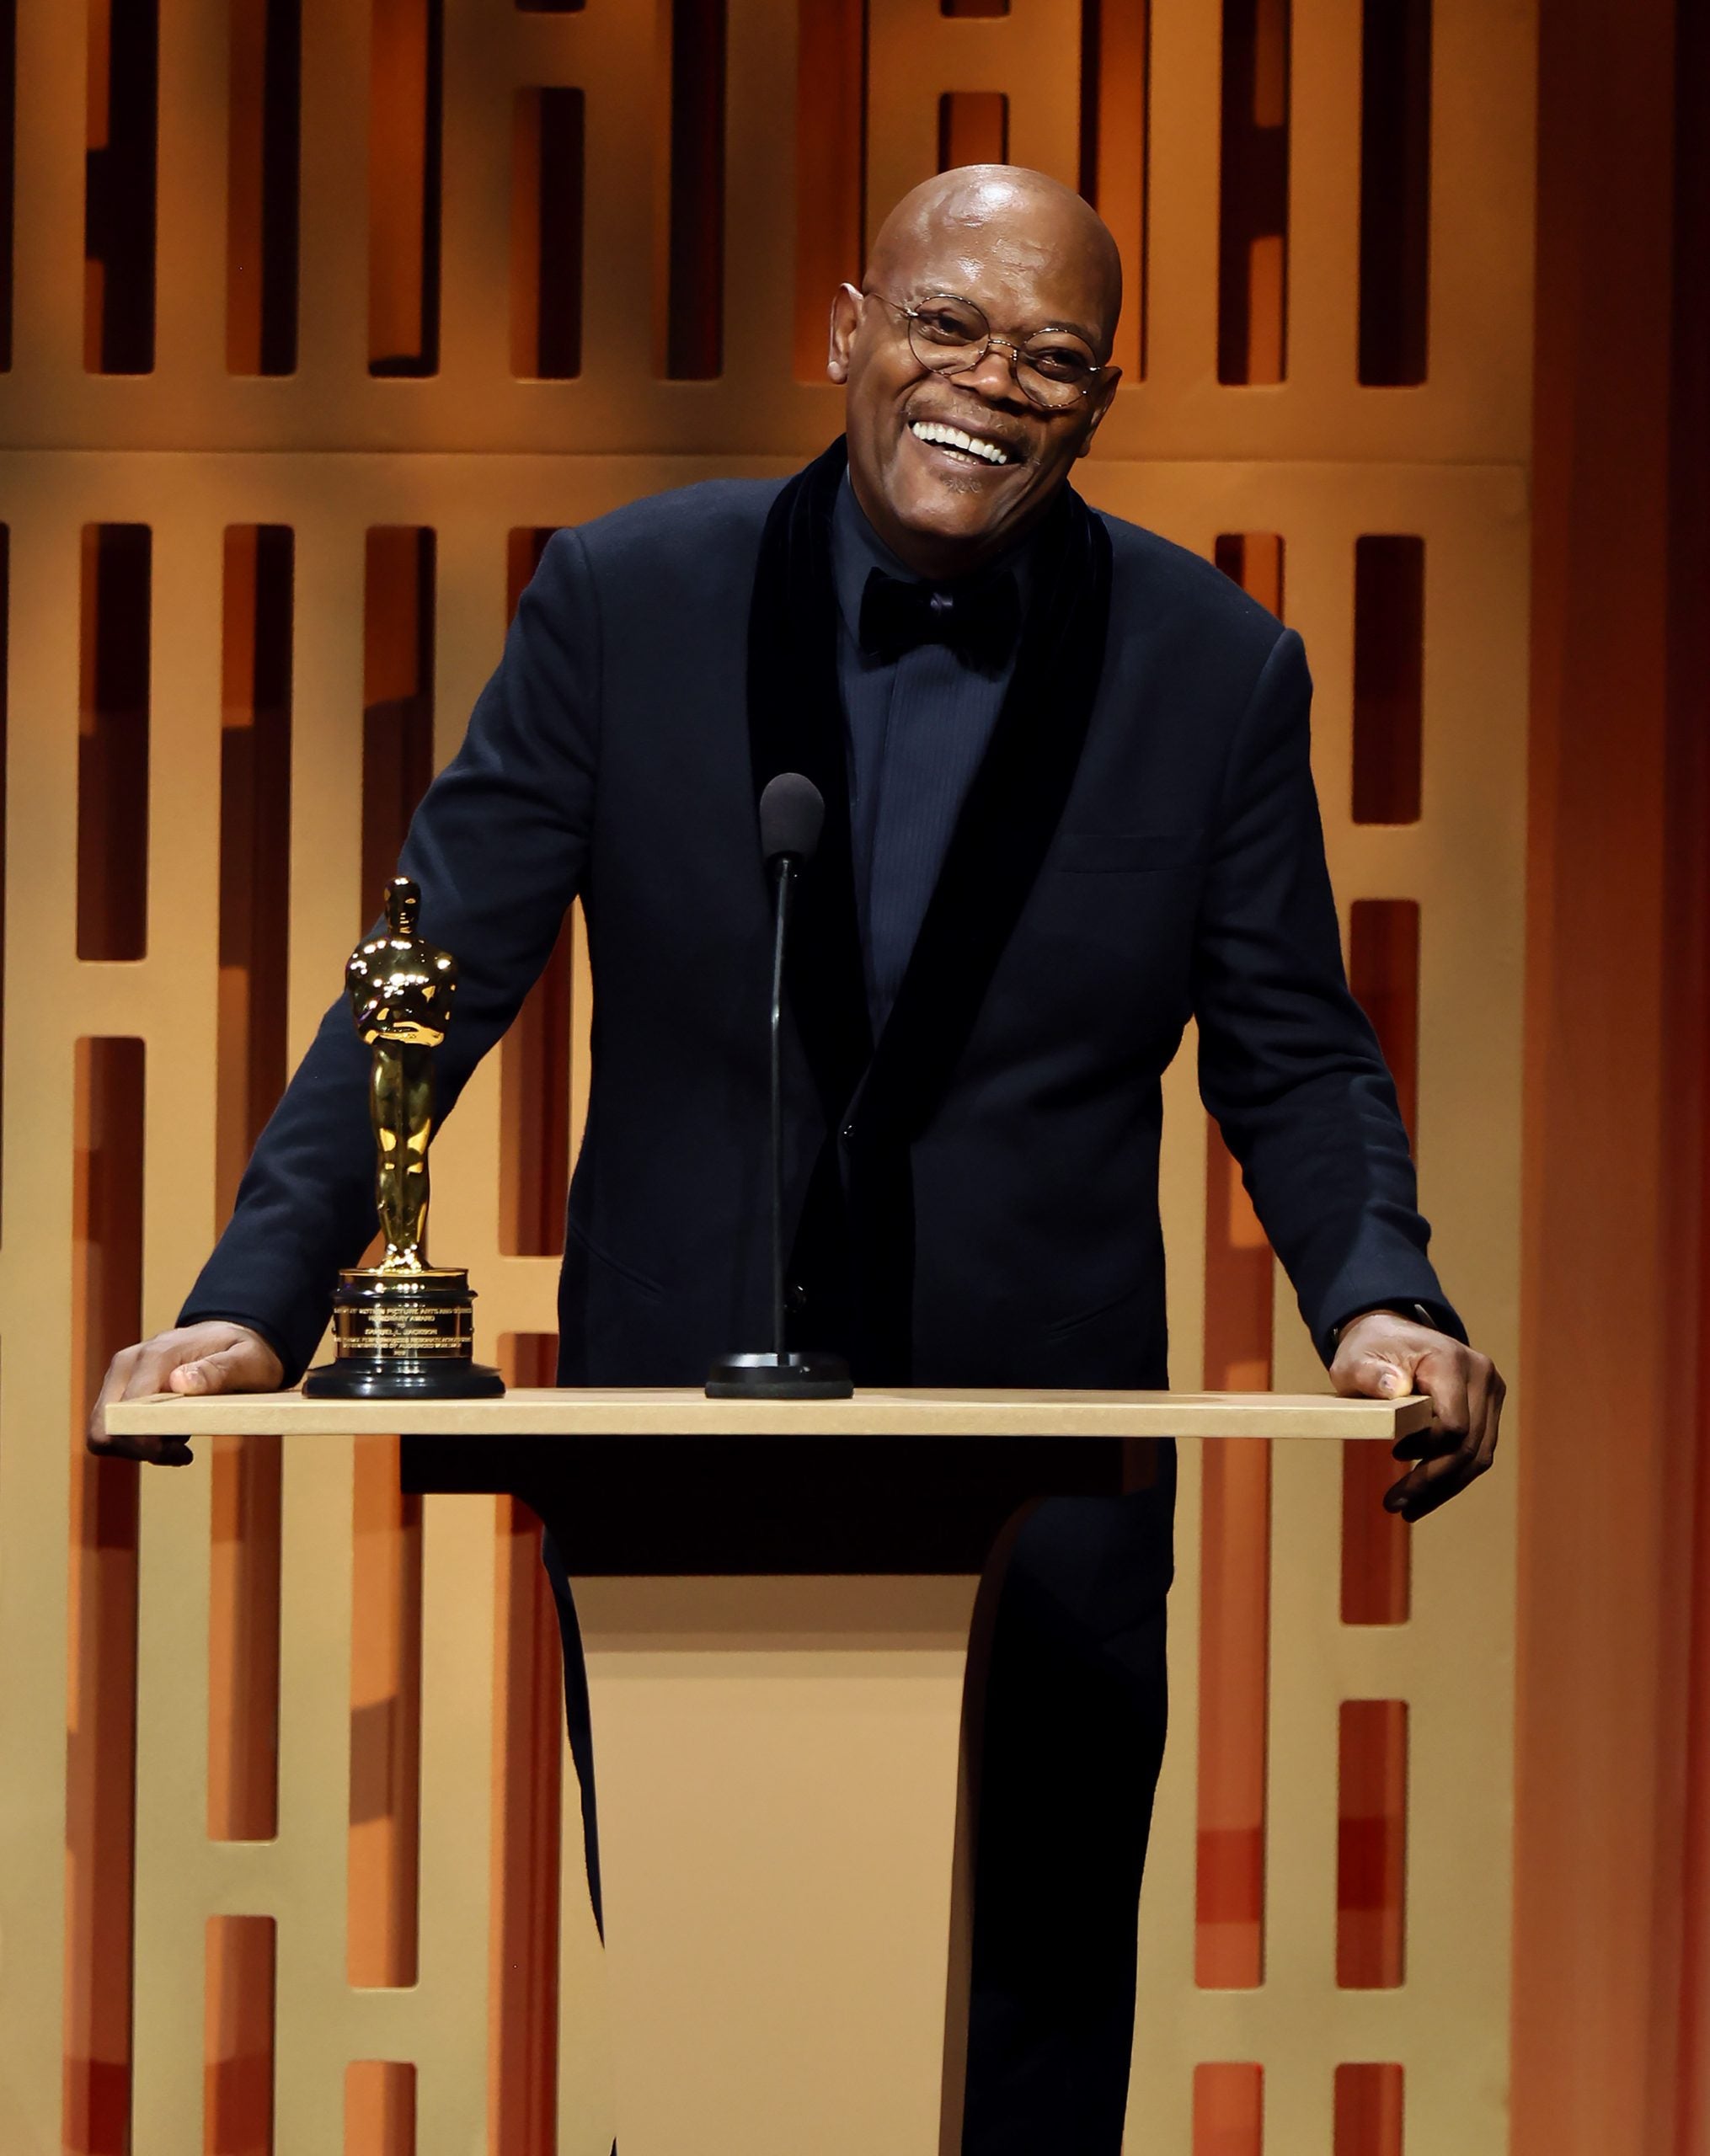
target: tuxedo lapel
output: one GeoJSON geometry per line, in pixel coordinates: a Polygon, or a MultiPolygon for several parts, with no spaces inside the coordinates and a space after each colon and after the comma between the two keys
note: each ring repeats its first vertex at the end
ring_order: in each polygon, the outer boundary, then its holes
{"type": "Polygon", "coordinates": [[[799,771],[812,781],[825,799],[826,819],[816,856],[796,893],[787,973],[790,1005],[828,1121],[841,1117],[873,1055],[854,888],[844,719],[837,676],[837,616],[831,567],[831,515],[847,459],[842,439],[784,486],[768,515],[761,541],[750,620],[748,702],[755,798],[779,771],[799,771]]]}

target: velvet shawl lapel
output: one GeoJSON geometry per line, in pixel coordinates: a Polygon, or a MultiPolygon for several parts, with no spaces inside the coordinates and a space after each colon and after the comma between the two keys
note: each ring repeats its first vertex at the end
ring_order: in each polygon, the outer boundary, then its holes
{"type": "Polygon", "coordinates": [[[756,795],[778,771],[800,770],[820,787],[827,808],[820,851],[803,883],[788,973],[789,999],[831,1132],[816,1167],[796,1241],[794,1270],[805,1292],[801,1337],[850,1352],[865,1382],[905,1383],[911,1374],[914,1235],[910,1149],[941,1102],[1060,820],[1087,735],[1103,664],[1109,608],[1112,550],[1102,522],[1066,488],[1039,532],[1037,583],[1008,691],[954,830],[909,964],[875,1053],[868,1017],[853,889],[845,724],[836,673],[837,624],[831,552],[831,513],[847,457],[841,440],[783,488],[762,534],[751,621],[748,696],[756,795]]]}
{"type": "Polygon", "coordinates": [[[858,1084],[873,1052],[854,889],[845,727],[837,676],[837,611],[831,569],[831,515],[847,459],[842,439],[784,487],[771,508],[762,535],[750,618],[747,695],[755,799],[778,773],[796,770],[814,782],[826,802],[826,817],[819,848],[795,894],[788,965],[788,1000],[828,1121],[836,1123],[858,1084]]]}

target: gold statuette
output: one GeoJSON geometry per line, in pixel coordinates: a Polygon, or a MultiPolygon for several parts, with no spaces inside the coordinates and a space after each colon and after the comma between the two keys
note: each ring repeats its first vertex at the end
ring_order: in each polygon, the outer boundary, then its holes
{"type": "Polygon", "coordinates": [[[473,1295],[465,1270],[434,1267],[426,1256],[430,1146],[434,1128],[433,1050],[444,1038],[457,984],[455,960],[415,933],[419,892],[409,878],[397,877],[386,892],[386,931],[361,943],[348,962],[345,985],[359,1036],[371,1050],[368,1104],[377,1154],[376,1199],[384,1255],[377,1267],[344,1270],[334,1300],[335,1359],[308,1373],[304,1393],[320,1398],[461,1398],[494,1396],[505,1390],[498,1372],[473,1362],[473,1295]]]}

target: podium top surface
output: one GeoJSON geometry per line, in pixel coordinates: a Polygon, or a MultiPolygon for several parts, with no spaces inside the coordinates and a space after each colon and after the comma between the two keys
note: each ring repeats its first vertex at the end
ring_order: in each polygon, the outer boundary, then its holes
{"type": "Polygon", "coordinates": [[[1419,1395],[1394,1401],[1280,1393],[1058,1390],[858,1390],[852,1400],[790,1401],[708,1399],[699,1389],[518,1389],[493,1400],[421,1401],[307,1400],[297,1391],[190,1398],[164,1393],[110,1406],[106,1422],[114,1435],[354,1434],[376,1433],[466,1438],[637,1436],[828,1436],[1007,1438],[1243,1438],[1393,1442],[1429,1424],[1430,1402],[1419,1395]]]}

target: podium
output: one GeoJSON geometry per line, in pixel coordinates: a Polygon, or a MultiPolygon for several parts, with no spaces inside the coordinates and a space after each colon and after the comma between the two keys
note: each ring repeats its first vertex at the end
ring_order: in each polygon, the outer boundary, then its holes
{"type": "Polygon", "coordinates": [[[862,1390],[850,1401],[710,1400],[697,1389],[513,1389],[500,1399],[449,1401],[309,1401],[296,1391],[190,1398],[168,1394],[114,1405],[108,1422],[115,1434],[313,1436],[367,1432],[476,1438],[542,1437],[569,1441],[593,1435],[743,1438],[786,1434],[808,1438],[839,1435],[988,1439],[1017,1436],[1055,1439],[1195,1438],[1363,1439],[1391,1444],[1429,1424],[1429,1402],[1418,1396],[1392,1401],[1301,1393],[896,1389],[862,1390]]]}
{"type": "MultiPolygon", "coordinates": [[[[593,1695],[608,1941],[603,1956],[581,1894],[573,1786],[566,1786],[558,2095],[559,2156],[607,2156],[615,2127],[625,2156],[742,2149],[745,2156],[853,2156],[874,2148],[922,2156],[939,2149],[963,1651],[975,1582],[964,1572],[678,1577],[666,1566],[578,1582],[593,1695]]],[[[491,1511],[455,1494],[430,1503],[425,1550],[419,1983],[397,1993],[344,1988],[343,1890],[319,1892],[320,1853],[340,1852],[349,1803],[333,1749],[348,1710],[348,1588],[326,1533],[348,1501],[349,1438],[366,1432],[456,1441],[464,1492],[482,1489],[481,1453],[664,1440],[737,1463],[746,1443],[799,1446],[810,1485],[815,1451],[884,1441],[965,1449],[970,1465],[1018,1441],[1066,1448],[1066,1470],[1098,1440],[1280,1438],[1321,1452],[1347,1438],[1391,1444],[1429,1422],[1429,1404],[1299,1395],[874,1390],[842,1401],[710,1401],[697,1390],[515,1390],[499,1401],[431,1403],[307,1401],[297,1393],[130,1401],[110,1412],[115,1433],[277,1436],[287,1441],[280,1837],[275,1844],[208,1844],[183,1706],[195,1654],[194,1590],[146,1524],[142,1604],[137,1937],[136,2137],[139,2156],[182,2144],[196,2123],[201,2069],[200,2009],[162,1977],[198,1968],[205,1916],[249,1909],[277,1919],[275,2156],[310,2156],[337,2145],[345,2063],[379,2057],[414,2064],[418,2156],[460,2155],[485,2132],[492,1633],[491,1511]],[[315,1773],[302,1763],[311,1725],[321,1733],[315,1773]]],[[[1188,1799],[1160,1804],[1147,1887],[1192,1910],[1191,1747],[1165,1765],[1188,1799]]],[[[1147,2148],[1185,2156],[1179,2089],[1146,2090],[1147,2148]]],[[[147,1478],[152,1508],[194,1507],[195,1470],[147,1478]]],[[[1142,1914],[1142,2017],[1156,1967],[1142,1914]]]]}

